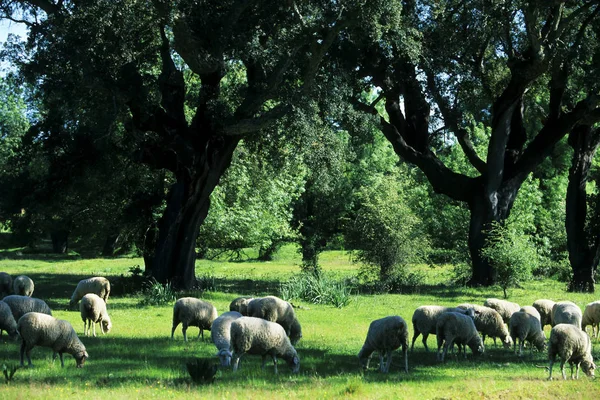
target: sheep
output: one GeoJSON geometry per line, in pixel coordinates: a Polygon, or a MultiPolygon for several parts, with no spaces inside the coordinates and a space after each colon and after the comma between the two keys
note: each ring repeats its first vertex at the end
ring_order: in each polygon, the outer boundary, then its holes
{"type": "Polygon", "coordinates": [[[443,361],[448,350],[455,343],[459,345],[459,355],[460,353],[460,346],[463,345],[465,358],[466,358],[466,346],[469,346],[474,354],[478,355],[484,353],[484,347],[483,342],[478,333],[472,318],[464,314],[457,312],[444,312],[437,318],[436,329],[436,335],[438,348],[437,353],[438,360],[443,361]],[[444,347],[443,353],[441,353],[442,344],[444,347]]]}
{"type": "Polygon", "coordinates": [[[392,352],[402,346],[402,350],[404,357],[404,370],[408,374],[408,359],[407,355],[408,345],[408,328],[406,322],[399,316],[389,316],[371,322],[367,334],[364,344],[358,355],[360,365],[366,370],[373,352],[378,351],[380,359],[380,368],[381,372],[385,373],[389,372],[392,358],[392,352]],[[385,353],[386,362],[384,366],[384,355],[385,353]]]}
{"type": "Polygon", "coordinates": [[[583,315],[582,320],[582,329],[584,332],[589,324],[592,328],[591,336],[598,339],[600,332],[600,301],[595,301],[586,305],[583,315]]]}
{"type": "Polygon", "coordinates": [[[494,341],[494,345],[496,345],[496,338],[500,338],[505,348],[510,348],[513,344],[513,340],[510,335],[508,329],[504,323],[502,318],[496,310],[486,307],[473,304],[464,303],[457,306],[458,308],[465,309],[473,309],[475,313],[474,317],[474,321],[476,328],[482,335],[483,342],[485,342],[486,336],[492,337],[494,341]]]}
{"type": "Polygon", "coordinates": [[[535,307],[531,306],[524,306],[518,311],[524,312],[536,318],[540,321],[540,325],[541,323],[541,315],[537,309],[535,307]]]}
{"type": "Polygon", "coordinates": [[[556,303],[553,308],[551,313],[552,323],[552,327],[562,323],[567,323],[576,326],[581,330],[582,317],[582,313],[580,308],[576,304],[569,301],[562,301],[556,303]]]}
{"type": "Polygon", "coordinates": [[[31,297],[33,293],[34,289],[34,282],[28,277],[24,275],[20,275],[13,279],[13,293],[17,295],[21,295],[31,297]]]}
{"type": "Polygon", "coordinates": [[[12,278],[8,273],[4,272],[0,272],[0,298],[4,297],[10,294],[12,289],[12,278]]]}
{"type": "Polygon", "coordinates": [[[506,324],[509,324],[510,318],[512,314],[519,311],[521,307],[518,304],[504,300],[494,298],[490,298],[485,301],[483,305],[487,307],[491,308],[497,311],[501,316],[503,320],[506,324]]]}
{"type": "Polygon", "coordinates": [[[18,321],[17,326],[17,330],[23,341],[20,350],[20,356],[21,366],[24,367],[24,355],[27,356],[29,368],[33,366],[30,356],[31,349],[36,346],[50,347],[54,351],[53,362],[59,354],[61,363],[61,367],[64,367],[63,353],[68,353],[74,356],[78,368],[82,367],[89,356],[85,347],[78,337],[74,329],[68,321],[60,320],[45,314],[34,312],[30,312],[22,316],[18,321]]]}
{"type": "Polygon", "coordinates": [[[576,372],[575,379],[578,379],[580,364],[585,374],[590,377],[594,377],[594,370],[596,366],[593,361],[591,340],[587,333],[570,324],[557,324],[551,330],[549,343],[548,354],[550,363],[548,380],[552,380],[552,369],[557,353],[561,359],[561,368],[563,379],[566,380],[566,374],[564,368],[565,362],[569,362],[571,369],[571,377],[573,380],[573,365],[576,365],[576,372]]]}
{"type": "Polygon", "coordinates": [[[290,338],[292,345],[296,345],[298,341],[302,338],[302,333],[301,326],[296,316],[293,306],[289,303],[275,296],[268,296],[266,297],[253,299],[248,305],[248,316],[265,319],[272,322],[276,322],[282,326],[290,338]]]}
{"type": "Polygon", "coordinates": [[[422,341],[426,351],[429,351],[427,344],[427,339],[430,334],[436,334],[436,327],[437,319],[443,312],[458,312],[463,314],[467,314],[472,318],[474,318],[474,309],[465,310],[460,308],[452,308],[434,305],[429,305],[427,306],[421,306],[416,309],[412,316],[412,320],[414,331],[411,348],[411,352],[414,348],[414,344],[418,336],[421,334],[423,335],[422,341]]]}
{"type": "Polygon", "coordinates": [[[79,281],[70,299],[69,306],[72,307],[78,303],[82,298],[85,294],[91,293],[95,294],[103,299],[106,303],[108,299],[110,292],[110,283],[108,279],[103,277],[93,277],[79,281]]]}
{"type": "Polygon", "coordinates": [[[82,320],[84,323],[84,335],[89,335],[93,329],[93,336],[96,337],[95,327],[96,323],[99,323],[103,334],[107,333],[111,330],[112,326],[111,320],[107,312],[106,304],[104,300],[97,295],[89,292],[88,294],[84,295],[80,303],[80,313],[82,320]]]}
{"type": "Polygon", "coordinates": [[[221,366],[226,367],[230,366],[232,357],[231,348],[231,341],[230,328],[233,321],[243,316],[241,313],[234,311],[230,311],[222,314],[213,321],[211,329],[211,338],[218,351],[217,355],[221,361],[221,366]]]}
{"type": "Polygon", "coordinates": [[[519,356],[522,356],[525,339],[540,351],[544,351],[546,337],[541,327],[539,319],[523,311],[518,311],[512,315],[509,322],[510,334],[514,341],[514,352],[517,352],[516,347],[518,342],[520,341],[519,348],[519,356]]]}
{"type": "Polygon", "coordinates": [[[25,314],[29,312],[34,312],[43,313],[48,315],[52,315],[50,307],[41,299],[18,295],[10,295],[5,297],[2,301],[9,305],[13,315],[16,322],[25,314]]]}
{"type": "Polygon", "coordinates": [[[284,329],[280,324],[259,318],[251,317],[240,317],[232,322],[230,331],[231,335],[231,347],[233,351],[232,360],[234,373],[238,370],[240,358],[244,353],[262,355],[262,368],[264,369],[267,354],[272,357],[274,365],[274,373],[278,374],[277,365],[277,357],[281,358],[285,360],[291,368],[293,373],[298,373],[300,365],[300,360],[296,351],[292,345],[284,329]]]}
{"type": "Polygon", "coordinates": [[[0,301],[0,338],[2,335],[2,331],[6,331],[10,338],[16,338],[16,329],[17,325],[12,313],[11,309],[9,305],[3,301],[0,301]]]}
{"type": "Polygon", "coordinates": [[[551,300],[543,299],[539,299],[534,302],[532,306],[539,312],[541,318],[541,322],[542,328],[546,325],[552,325],[552,319],[551,315],[552,313],[552,309],[555,304],[555,302],[551,300]]]}
{"type": "Polygon", "coordinates": [[[248,307],[249,303],[255,298],[251,297],[243,296],[244,297],[239,297],[235,299],[231,302],[229,307],[230,311],[235,311],[240,313],[244,316],[248,316],[248,307]]]}
{"type": "Polygon", "coordinates": [[[199,333],[198,337],[202,336],[202,340],[204,337],[203,330],[206,329],[210,331],[213,322],[218,316],[216,308],[211,303],[192,297],[185,297],[177,300],[173,309],[173,317],[171,339],[173,339],[175,330],[179,323],[182,323],[182,330],[184,339],[187,343],[187,338],[186,331],[189,326],[195,326],[199,327],[199,333]]]}

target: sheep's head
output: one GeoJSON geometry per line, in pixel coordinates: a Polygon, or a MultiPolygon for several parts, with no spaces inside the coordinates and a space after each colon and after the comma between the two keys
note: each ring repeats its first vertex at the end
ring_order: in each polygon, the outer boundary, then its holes
{"type": "Polygon", "coordinates": [[[112,324],[110,318],[109,318],[101,320],[101,324],[103,333],[107,333],[111,330],[112,326],[112,324]]]}
{"type": "Polygon", "coordinates": [[[595,374],[594,370],[597,369],[595,363],[591,360],[591,356],[590,359],[587,358],[582,361],[581,366],[584,373],[589,377],[594,377],[595,379],[595,374]]]}
{"type": "Polygon", "coordinates": [[[232,352],[226,349],[222,349],[215,355],[218,356],[220,360],[221,366],[225,367],[229,367],[231,364],[232,352]]]}
{"type": "Polygon", "coordinates": [[[533,341],[533,345],[535,346],[538,351],[543,352],[547,348],[546,337],[544,333],[542,332],[541,334],[537,336],[537,338],[533,341]]]}
{"type": "Polygon", "coordinates": [[[82,368],[84,365],[87,358],[89,358],[88,352],[84,350],[84,351],[75,355],[76,362],[77,364],[77,368],[82,368]]]}
{"type": "Polygon", "coordinates": [[[297,373],[299,372],[300,364],[300,360],[298,356],[296,355],[294,356],[293,356],[289,363],[288,363],[293,373],[297,373]]]}
{"type": "Polygon", "coordinates": [[[503,345],[504,347],[509,349],[511,348],[513,344],[513,340],[511,336],[507,334],[503,341],[503,345]]]}

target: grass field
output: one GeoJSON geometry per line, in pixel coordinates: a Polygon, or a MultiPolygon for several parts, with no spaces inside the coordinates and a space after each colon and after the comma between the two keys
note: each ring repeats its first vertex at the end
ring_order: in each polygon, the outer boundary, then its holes
{"type": "MultiPolygon", "coordinates": [[[[403,373],[400,354],[396,354],[389,374],[383,375],[376,370],[376,355],[369,370],[364,374],[359,369],[356,355],[362,346],[370,321],[389,315],[399,315],[409,321],[415,308],[427,304],[454,305],[463,302],[482,303],[486,297],[501,297],[500,288],[471,289],[440,285],[424,285],[414,294],[355,295],[351,303],[342,309],[293,301],[303,306],[296,311],[303,328],[303,338],[296,346],[301,359],[300,374],[292,375],[286,365],[280,365],[278,377],[274,375],[271,363],[265,370],[260,370],[260,357],[245,356],[240,371],[234,375],[230,370],[219,370],[213,385],[192,384],[184,364],[196,357],[213,357],[216,352],[208,333],[204,341],[195,338],[197,330],[193,327],[188,331],[189,343],[184,343],[179,326],[173,342],[170,338],[172,305],[156,307],[139,307],[141,295],[124,294],[118,283],[120,275],[127,275],[130,267],[142,264],[142,260],[133,258],[81,260],[40,257],[36,259],[0,259],[0,269],[13,275],[26,274],[36,282],[34,296],[47,300],[56,317],[70,321],[86,345],[90,357],[83,369],[76,369],[74,358],[65,356],[65,368],[51,361],[51,349],[35,348],[32,353],[33,368],[19,369],[10,384],[0,383],[0,399],[15,399],[74,397],[90,399],[159,398],[221,398],[225,399],[306,398],[314,399],[335,398],[409,398],[432,399],[499,398],[549,398],[594,399],[600,395],[600,381],[581,376],[578,381],[546,380],[547,372],[535,365],[547,365],[546,354],[529,351],[521,358],[487,340],[485,355],[477,358],[469,353],[467,359],[450,357],[442,364],[436,361],[435,352],[426,353],[419,338],[409,358],[409,375],[403,373]],[[108,306],[114,328],[107,336],[83,337],[83,325],[78,312],[67,307],[72,291],[79,280],[94,275],[106,276],[115,282],[108,306]]],[[[271,263],[198,261],[197,276],[212,279],[217,290],[203,293],[182,293],[178,296],[198,295],[214,304],[220,313],[228,310],[229,301],[238,296],[276,294],[280,282],[298,271],[299,260],[293,250],[286,249],[271,263]]],[[[599,297],[589,294],[572,294],[564,292],[564,284],[548,280],[526,282],[523,289],[511,289],[509,300],[528,306],[537,298],[570,299],[582,307],[599,297]]],[[[326,252],[320,260],[325,270],[339,276],[354,276],[358,270],[345,252],[326,252]]],[[[19,344],[7,341],[5,335],[0,342],[2,362],[9,366],[19,363],[19,344]]],[[[447,267],[421,267],[426,284],[446,282],[451,273],[447,267]]],[[[600,344],[594,340],[594,357],[600,359],[600,344]]],[[[435,350],[435,336],[429,336],[428,345],[435,350]]],[[[561,377],[556,365],[554,376],[561,377]]]]}

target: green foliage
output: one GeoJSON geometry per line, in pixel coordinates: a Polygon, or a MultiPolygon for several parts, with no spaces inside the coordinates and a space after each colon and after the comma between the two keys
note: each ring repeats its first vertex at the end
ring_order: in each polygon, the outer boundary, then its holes
{"type": "Polygon", "coordinates": [[[213,383],[215,380],[215,376],[218,370],[218,366],[213,361],[213,359],[200,358],[196,358],[194,361],[186,363],[186,368],[193,382],[200,385],[213,383]]]}
{"type": "Polygon", "coordinates": [[[341,308],[349,304],[352,299],[352,295],[353,289],[348,282],[342,279],[337,279],[328,275],[324,272],[317,275],[305,272],[291,278],[287,281],[282,283],[279,290],[280,297],[286,301],[290,301],[294,299],[300,299],[311,303],[333,305],[334,307],[341,308]]]}
{"type": "Polygon", "coordinates": [[[496,274],[496,281],[504,291],[504,297],[507,298],[507,289],[511,287],[519,286],[522,282],[530,278],[532,270],[536,268],[538,264],[538,255],[535,249],[524,235],[518,232],[517,228],[510,224],[502,225],[498,223],[494,223],[488,232],[488,236],[485,247],[482,251],[482,256],[486,257],[492,265],[496,274]]]}
{"type": "Polygon", "coordinates": [[[7,384],[11,382],[16,372],[20,367],[17,365],[12,365],[8,366],[5,364],[3,364],[2,367],[3,374],[5,378],[5,383],[7,384]]]}
{"type": "Polygon", "coordinates": [[[142,300],[140,301],[140,305],[145,306],[155,306],[171,304],[176,298],[175,292],[172,287],[170,282],[164,284],[157,282],[153,277],[150,281],[145,283],[142,292],[142,300]]]}

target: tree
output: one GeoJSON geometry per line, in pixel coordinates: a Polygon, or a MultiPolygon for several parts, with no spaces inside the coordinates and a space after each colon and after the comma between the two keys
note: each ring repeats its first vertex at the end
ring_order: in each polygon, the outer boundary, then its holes
{"type": "Polygon", "coordinates": [[[211,194],[227,168],[240,140],[262,131],[284,116],[314,90],[316,79],[330,46],[350,26],[378,19],[385,11],[384,0],[370,2],[352,1],[341,4],[336,1],[283,2],[275,6],[269,1],[210,0],[201,2],[192,0],[170,1],[101,0],[92,2],[56,1],[51,0],[14,2],[6,0],[0,2],[4,10],[17,7],[30,27],[27,56],[18,60],[23,74],[38,86],[43,100],[70,112],[60,126],[77,124],[81,116],[99,121],[121,121],[128,130],[128,139],[137,146],[136,158],[153,168],[170,171],[174,181],[169,189],[165,211],[159,221],[153,263],[145,267],[159,282],[172,281],[176,287],[190,288],[195,282],[195,244],[199,229],[208,212],[211,194]],[[103,105],[98,113],[91,105],[103,105]]]}
{"type": "Polygon", "coordinates": [[[371,41],[359,31],[347,37],[337,49],[341,67],[337,74],[346,73],[354,87],[354,96],[349,99],[359,109],[379,117],[377,122],[398,155],[421,169],[435,191],[467,205],[470,213],[469,248],[473,266],[472,285],[492,285],[496,275],[493,267],[481,254],[490,224],[507,220],[522,183],[552,151],[556,143],[581,122],[592,123],[600,121],[599,96],[596,76],[597,52],[595,33],[600,8],[596,2],[491,2],[482,0],[433,2],[408,0],[403,2],[403,16],[398,29],[385,29],[381,40],[371,41]],[[471,166],[470,173],[459,173],[443,162],[439,155],[449,146],[460,146],[471,166]],[[475,150],[471,128],[474,122],[490,128],[485,154],[475,150]],[[363,91],[379,88],[381,94],[374,103],[361,102],[363,91]],[[380,115],[374,105],[380,101],[385,103],[385,113],[380,115]],[[542,91],[545,96],[532,96],[542,91]]]}

